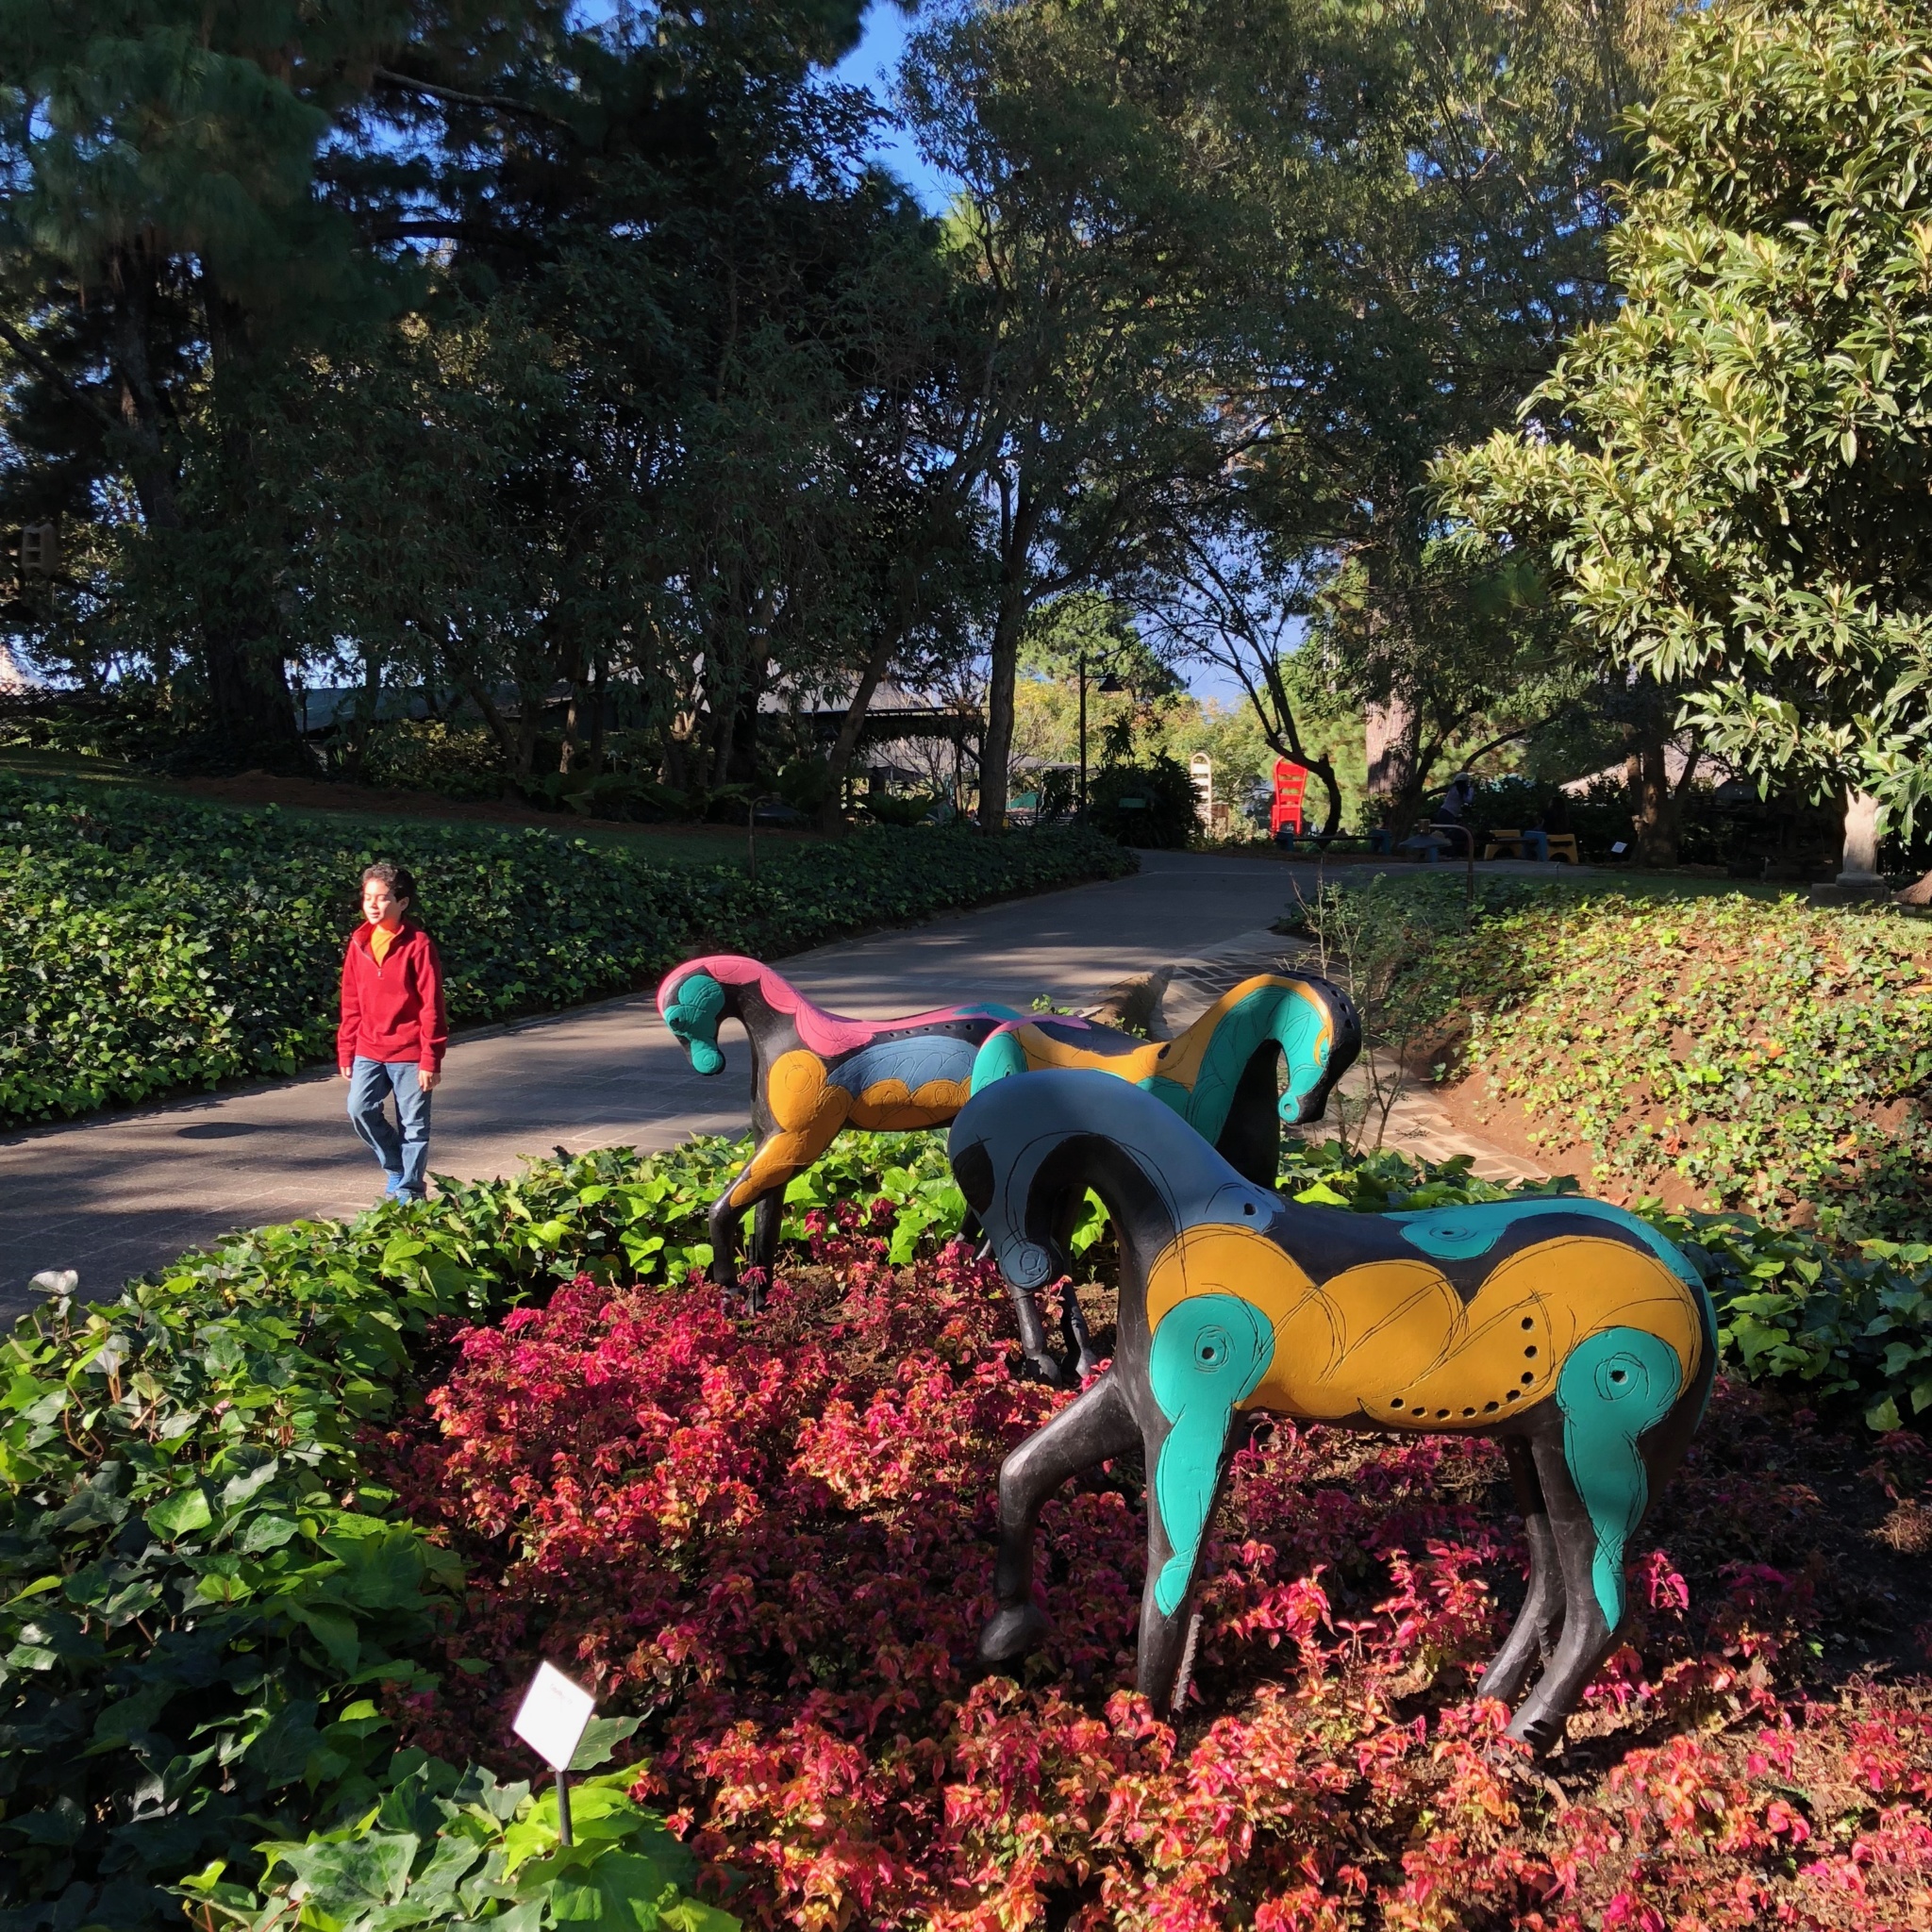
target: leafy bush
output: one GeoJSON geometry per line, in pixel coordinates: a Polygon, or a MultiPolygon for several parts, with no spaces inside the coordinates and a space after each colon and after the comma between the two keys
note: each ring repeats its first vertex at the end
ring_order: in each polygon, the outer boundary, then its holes
{"type": "Polygon", "coordinates": [[[1129,845],[1155,848],[1184,848],[1199,830],[1196,796],[1189,771],[1174,758],[1161,755],[1143,766],[1107,766],[1093,775],[1089,791],[1089,824],[1097,831],[1129,845]]]}
{"type": "MultiPolygon", "coordinates": [[[[725,1320],[714,1293],[688,1286],[708,1207],[749,1144],[705,1139],[670,1155],[607,1151],[383,1209],[347,1227],[315,1222],[257,1231],[86,1309],[56,1305],[22,1324],[0,1380],[0,1929],[60,1932],[93,1923],[141,1932],[172,1915],[165,1888],[196,1873],[207,1909],[268,1921],[326,1841],[365,1872],[364,1844],[401,1830],[396,1790],[443,1823],[408,1829],[419,1840],[380,1907],[428,1909],[438,1857],[428,1840],[472,1800],[399,1744],[452,1762],[501,1758],[503,1702],[541,1651],[597,1674],[645,1727],[633,1790],[668,1789],[734,1911],[754,1911],[726,1865],[761,1872],[760,1916],[885,1924],[902,1907],[944,1921],[984,1870],[1049,1889],[1106,1868],[1128,1924],[1142,1910],[1132,1888],[1179,1883],[1160,1854],[1143,1872],[1100,1824],[1113,1775],[1140,1780],[1148,1801],[1202,1822],[1181,1783],[1212,1775],[1130,1702],[1082,1710],[1034,1690],[971,1690],[962,1677],[981,1607],[991,1471],[1060,1398],[1015,1378],[1005,1294],[961,1248],[940,1246],[964,1208],[934,1135],[844,1136],[791,1191],[774,1310],[760,1323],[725,1320]],[[1064,1821],[1030,1868],[1003,1852],[1034,1788],[985,1784],[984,1767],[1007,1750],[1041,1754],[1074,1783],[1064,1821]],[[931,1815],[937,1779],[967,1794],[956,1826],[931,1815]]],[[[1260,1462],[1244,1461],[1204,1657],[1224,1687],[1242,1680],[1244,1647],[1279,1641],[1304,1661],[1274,1715],[1252,1712],[1228,1735],[1264,1785],[1304,1722],[1394,1756],[1410,1796],[1441,1794],[1422,1747],[1344,1700],[1469,1657],[1495,1614],[1469,1563],[1490,1563],[1495,1532],[1442,1504],[1493,1475],[1489,1450],[1441,1441],[1375,1449],[1289,1430],[1260,1462]],[[1379,1632],[1360,1650],[1339,1618],[1379,1632]]],[[[1728,1361],[1798,1401],[1857,1402],[1887,1428],[1919,1400],[1926,1373],[1932,1256],[1915,1249],[1840,1256],[1739,1217],[1653,1214],[1710,1275],[1728,1361]]],[[[1142,1553],[1131,1469],[1047,1512],[1063,1638],[1042,1667],[1114,1683],[1130,1628],[1142,1553]]],[[[1365,1212],[1497,1197],[1464,1163],[1346,1156],[1337,1145],[1291,1147],[1284,1187],[1365,1212]]],[[[517,1921],[515,1897],[475,1898],[471,1918],[542,1924],[577,1907],[572,1876],[517,1921]]],[[[1754,1563],[1778,1562],[1790,1508],[1744,1523],[1754,1563]]],[[[1104,1276],[1110,1244],[1091,1209],[1080,1238],[1104,1276]]],[[[1720,1561],[1706,1564],[1719,1620],[1735,1615],[1720,1561]]],[[[1704,1697],[1721,1664],[1685,1641],[1704,1697]]]]}
{"type": "Polygon", "coordinates": [[[1916,1508],[1924,1461],[1820,1433],[1802,1413],[1771,1427],[1757,1402],[1729,1383],[1632,1560],[1636,1623],[1587,1703],[1561,1785],[1513,1776],[1498,1709],[1470,1701],[1521,1559],[1491,1500],[1504,1471],[1494,1445],[1441,1436],[1367,1441],[1348,1430],[1266,1428],[1238,1456],[1207,1563],[1191,1708],[1169,1724],[1127,1688],[1145,1551],[1138,1455],[1076,1479],[1043,1512],[1041,1574],[1052,1624],[1042,1651],[1013,1675],[978,1674],[972,1646],[991,1603],[995,1474],[1002,1454],[1067,1398],[1014,1378],[1003,1296],[960,1249],[895,1272],[853,1203],[818,1230],[809,1269],[783,1271],[761,1324],[733,1324],[703,1291],[627,1292],[583,1279],[465,1337],[428,1414],[395,1431],[396,1486],[472,1564],[474,1617],[452,1640],[443,1694],[414,1728],[425,1748],[461,1752],[498,1722],[488,1689],[541,1653],[570,1658],[612,1706],[639,1716],[650,1774],[733,1910],[760,1926],[1101,1927],[1407,1925],[1886,1925],[1909,1923],[1932,1838],[1932,1725],[1914,1686],[1844,1675],[1852,1619],[1876,1614],[1882,1641],[1903,1641],[1927,1602],[1918,1559],[1863,1538],[1894,1497],[1916,1508]]]}
{"type": "Polygon", "coordinates": [[[361,773],[363,782],[374,786],[430,791],[448,798],[497,798],[504,792],[508,776],[493,736],[484,726],[453,724],[441,721],[398,719],[379,724],[370,735],[361,773]]]}
{"type": "MultiPolygon", "coordinates": [[[[106,1919],[121,1932],[156,1922],[160,1879],[215,1858],[246,1869],[258,1818],[336,1824],[375,1802],[397,1712],[432,1690],[430,1636],[459,1610],[461,1566],[417,1531],[361,1458],[359,1435],[417,1403],[451,1326],[593,1267],[608,1278],[661,1280],[709,1259],[703,1215],[747,1147],[712,1139],[660,1157],[609,1151],[504,1183],[450,1184],[432,1206],[258,1230],[127,1287],[117,1301],[84,1309],[57,1302],[19,1324],[5,1347],[0,1418],[0,1924],[14,1932],[47,1924],[28,1900],[106,1919]]],[[[894,1249],[908,1258],[962,1211],[936,1136],[850,1137],[790,1191],[793,1240],[837,1190],[897,1203],[894,1249]]]]}
{"type": "Polygon", "coordinates": [[[873,830],[844,841],[767,854],[753,883],[736,864],[665,865],[626,847],[586,843],[545,831],[423,824],[380,836],[367,826],[222,808],[140,792],[0,778],[0,1123],[75,1113],[249,1074],[287,1074],[332,1054],[341,945],[357,922],[359,871],[375,857],[407,857],[422,883],[423,910],[443,955],[452,1024],[472,1024],[640,987],[690,952],[711,945],[773,958],[848,931],[1133,869],[1132,856],[1093,834],[1070,829],[992,841],[963,832],[873,830]]]}
{"type": "Polygon", "coordinates": [[[527,1783],[503,1784],[477,1766],[462,1774],[417,1751],[401,1752],[381,1805],[355,1823],[299,1841],[271,1841],[256,1848],[267,1870],[259,1888],[225,1883],[220,1860],[178,1888],[205,1926],[223,1923],[258,1932],[308,1927],[320,1932],[408,1932],[416,1927],[498,1925],[506,1932],[545,1932],[561,1925],[602,1925],[625,1932],[736,1932],[739,1921],[684,1895],[696,1868],[691,1853],[627,1793],[636,1774],[619,1771],[572,1784],[572,1845],[562,1845],[555,1788],[532,1796],[527,1783]]]}
{"type": "Polygon", "coordinates": [[[1402,1024],[1415,1034],[1434,1028],[1424,1062],[1450,1063],[1454,1075],[1480,1074],[1477,1117],[1510,1102],[1522,1106],[1531,1145],[1553,1155],[1586,1147],[1596,1188],[1626,1197],[1669,1189],[1687,1203],[1746,1210],[1763,1221],[1815,1227],[1828,1238],[1924,1241],[1932,1225],[1932,924],[1889,909],[1854,916],[1742,892],[1595,891],[1561,884],[1482,880],[1476,916],[1466,930],[1459,880],[1390,880],[1375,889],[1409,909],[1418,939],[1406,977],[1402,1024]]]}

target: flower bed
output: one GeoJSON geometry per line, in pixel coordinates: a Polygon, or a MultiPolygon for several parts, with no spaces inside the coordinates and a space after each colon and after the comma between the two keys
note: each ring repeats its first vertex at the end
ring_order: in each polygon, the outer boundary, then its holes
{"type": "Polygon", "coordinates": [[[705,1864],[701,1886],[749,1923],[780,1927],[1287,1926],[1904,1924],[1932,1900],[1932,1733],[1910,1624],[1932,1605],[1914,1558],[1859,1533],[1887,1520],[1888,1490],[1916,1499],[1926,1467],[1915,1445],[1861,1473],[1864,1451],[1731,1385],[1636,1558],[1641,1621],[1577,1719],[1557,1782],[1516,1774],[1498,1707],[1468,1701],[1474,1676],[1498,1641],[1521,1561],[1494,1503],[1502,1459],[1489,1445],[1445,1438],[1366,1441],[1341,1431],[1271,1426],[1239,1458],[1208,1565],[1193,1705],[1168,1725],[1127,1688],[1144,1550],[1140,1472],[1131,1457],[1069,1489],[1045,1511],[1042,1567],[1054,1635],[1015,1678],[978,1674],[972,1643],[991,1605],[992,1480],[1002,1452],[1066,1398],[1013,1379],[1002,1295],[961,1249],[899,1271],[848,1212],[751,1330],[724,1321],[708,1292],[617,1293],[587,1277],[459,1341],[455,1369],[417,1425],[391,1434],[395,1487],[471,1566],[473,1615],[449,1642],[443,1694],[413,1716],[412,1734],[448,1755],[485,1749],[503,1723],[501,1686],[541,1654],[565,1658],[642,1724],[640,1790],[664,1806],[705,1864]],[[1870,1643],[1906,1663],[1904,1686],[1865,1675],[1870,1643]]]}
{"type": "Polygon", "coordinates": [[[0,774],[0,1123],[69,1115],[251,1074],[288,1074],[331,1055],[342,943],[358,920],[358,874],[375,858],[402,858],[415,870],[446,970],[451,1024],[460,1027],[635,989],[694,950],[730,950],[775,958],[848,932],[1135,870],[1134,857],[1111,841],[1073,828],[992,840],[963,831],[873,829],[845,840],[766,854],[755,883],[735,864],[666,865],[627,848],[537,830],[415,822],[381,839],[366,825],[213,807],[127,790],[34,782],[0,774]]]}
{"type": "MultiPolygon", "coordinates": [[[[303,1885],[337,1925],[553,1921],[599,1900],[681,1932],[731,1917],[771,1925],[1670,1924],[1908,1923],[1931,1857],[1932,1744],[1919,1693],[1932,1518],[1917,1437],[1865,1438],[1845,1404],[1885,1372],[1859,1296],[1904,1293],[1900,1277],[1732,1218],[1662,1222],[1709,1267],[1727,1345],[1774,1392],[1729,1383],[1636,1560],[1642,1625],[1579,1720],[1555,1786],[1516,1775],[1466,1693],[1521,1574],[1493,1453],[1478,1444],[1272,1428],[1241,1457],[1211,1565],[1196,1704],[1178,1726],[1162,1725],[1124,1689],[1144,1553],[1138,1469],[1126,1459],[1048,1507],[1042,1572],[1056,1635],[1015,1679],[976,1677],[971,1649],[987,1603],[992,1476],[1004,1449],[1064,1398],[1019,1379],[1007,1297],[961,1250],[939,1245],[962,1208],[933,1136],[852,1136],[792,1191],[786,1261],[767,1316],[735,1323],[685,1273],[704,1257],[702,1211],[744,1147],[708,1141],[661,1158],[608,1152],[336,1224],[265,1229],[85,1310],[50,1310],[14,1331],[0,1389],[0,1932],[179,1923],[282,1925],[303,1885]],[[638,1798],[604,1783],[600,1832],[569,1859],[506,1716],[543,1655],[595,1679],[638,1798]],[[1793,1406],[1841,1370],[1836,1425],[1793,1406]],[[1789,1344],[1747,1353],[1782,1294],[1789,1344]]],[[[1392,1156],[1354,1163],[1330,1147],[1292,1155],[1287,1186],[1365,1210],[1492,1196],[1457,1163],[1422,1174],[1392,1156]]],[[[1104,1283],[1108,1243],[1091,1215],[1082,1238],[1104,1283]]],[[[1104,1287],[1088,1292],[1102,1347],[1110,1317],[1104,1287]]]]}

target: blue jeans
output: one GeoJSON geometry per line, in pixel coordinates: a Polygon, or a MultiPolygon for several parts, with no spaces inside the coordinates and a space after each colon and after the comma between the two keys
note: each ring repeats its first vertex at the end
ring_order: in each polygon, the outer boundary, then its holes
{"type": "Polygon", "coordinates": [[[357,1133],[376,1156],[388,1177],[388,1193],[406,1200],[424,1200],[432,1096],[422,1089],[415,1061],[383,1062],[358,1056],[353,1062],[346,1109],[357,1133]],[[392,1093],[398,1124],[392,1126],[384,1109],[384,1103],[392,1093]]]}

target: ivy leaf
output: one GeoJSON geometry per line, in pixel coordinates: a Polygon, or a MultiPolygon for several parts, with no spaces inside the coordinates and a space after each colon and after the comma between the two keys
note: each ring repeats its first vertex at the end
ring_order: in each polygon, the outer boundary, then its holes
{"type": "Polygon", "coordinates": [[[143,1520],[151,1531],[162,1541],[174,1542],[212,1522],[212,1513],[207,1497],[198,1487],[182,1490],[144,1512],[143,1520]]]}

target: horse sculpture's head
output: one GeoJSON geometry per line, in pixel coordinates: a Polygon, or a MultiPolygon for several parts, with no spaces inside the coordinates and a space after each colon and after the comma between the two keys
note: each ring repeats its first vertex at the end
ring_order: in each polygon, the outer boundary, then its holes
{"type": "Polygon", "coordinates": [[[658,994],[658,1008],[668,1028],[685,1050],[693,1068],[699,1074],[716,1074],[726,1063],[718,1043],[718,1029],[727,1008],[726,988],[702,965],[677,969],[661,983],[658,994]]]}
{"type": "Polygon", "coordinates": [[[954,1124],[947,1145],[956,1178],[986,1230],[1003,1277],[1017,1288],[1037,1289],[1069,1270],[1058,1235],[1071,1199],[1091,1185],[1106,1203],[1124,1245],[1144,1258],[1157,1255],[1183,1229],[1213,1224],[1267,1232],[1284,1211],[1278,1196],[1243,1179],[1199,1134],[1161,1103],[1103,1072],[1053,1069],[993,1083],[972,1099],[954,1124]]]}
{"type": "Polygon", "coordinates": [[[1358,1011],[1346,991],[1313,974],[1289,972],[1276,976],[1293,983],[1293,990],[1305,1006],[1300,1015],[1291,1010],[1274,1028],[1287,1062],[1287,1079],[1279,1103],[1280,1119],[1290,1124],[1309,1124],[1323,1120],[1330,1091],[1357,1057],[1362,1043],[1358,1011]],[[1315,1015],[1321,1015],[1311,1027],[1307,1022],[1315,1015]]]}

